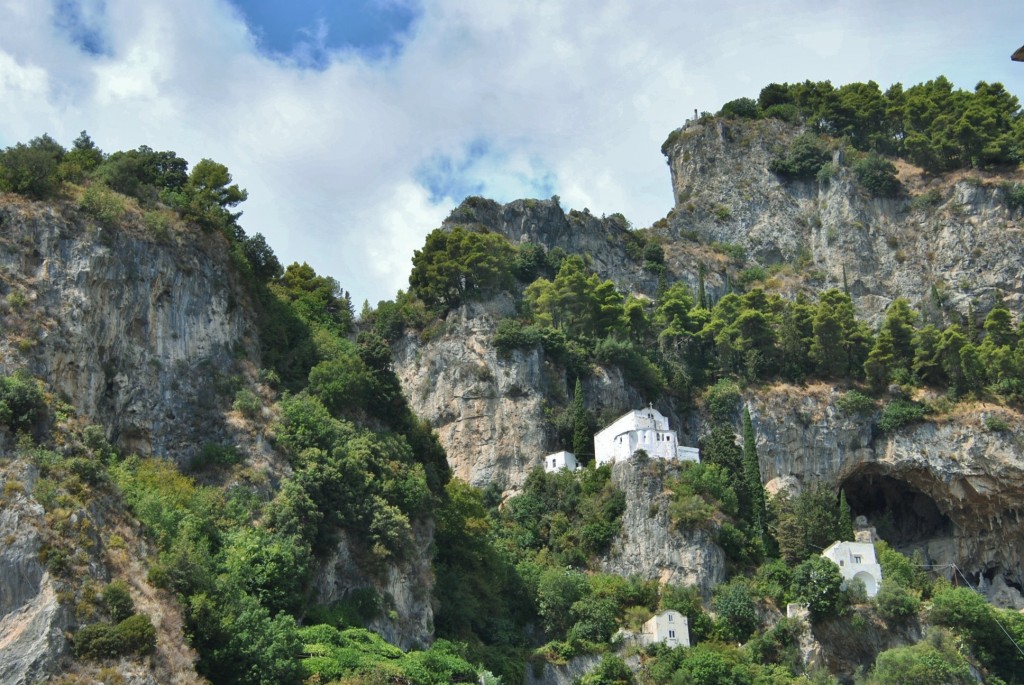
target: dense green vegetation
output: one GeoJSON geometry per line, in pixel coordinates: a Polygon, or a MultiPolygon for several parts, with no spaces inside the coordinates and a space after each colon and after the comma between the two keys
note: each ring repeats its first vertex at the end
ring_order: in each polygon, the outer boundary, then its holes
{"type": "MultiPolygon", "coordinates": [[[[773,118],[806,124],[813,133],[844,140],[856,150],[904,158],[932,173],[968,168],[1014,165],[1024,159],[1024,126],[1019,100],[998,83],[979,82],[973,91],[955,89],[947,78],[942,77],[906,88],[897,83],[883,91],[875,81],[834,86],[829,81],[786,84],[769,84],[762,89],[757,100],[743,98],[725,103],[719,116],[748,119],[773,118]]],[[[821,159],[810,152],[814,145],[814,138],[804,138],[797,151],[791,148],[784,167],[773,169],[779,173],[805,178],[814,177],[813,160],[821,159]]],[[[880,195],[892,191],[882,187],[880,195]]]]}

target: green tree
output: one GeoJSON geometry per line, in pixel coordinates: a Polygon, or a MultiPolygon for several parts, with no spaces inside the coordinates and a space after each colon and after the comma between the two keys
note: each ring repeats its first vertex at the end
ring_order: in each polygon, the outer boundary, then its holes
{"type": "Polygon", "coordinates": [[[751,524],[755,532],[760,536],[764,536],[764,523],[767,515],[764,491],[759,464],[759,460],[756,448],[756,439],[748,407],[744,406],[742,425],[743,435],[743,468],[746,485],[750,498],[751,524]]]}
{"type": "Polygon", "coordinates": [[[78,183],[101,165],[104,159],[103,153],[95,144],[84,129],[73,143],[72,147],[63,157],[58,168],[58,175],[64,180],[78,183]]]}
{"type": "Polygon", "coordinates": [[[64,157],[65,149],[46,133],[41,136],[33,139],[27,144],[19,143],[0,152],[0,191],[14,192],[39,200],[53,196],[59,188],[58,166],[64,157]]]}
{"type": "Polygon", "coordinates": [[[475,232],[461,226],[457,226],[450,231],[436,229],[429,234],[423,248],[414,252],[413,269],[410,275],[410,292],[431,307],[453,308],[468,298],[487,295],[512,286],[515,282],[514,269],[515,250],[505,238],[497,234],[475,232]]]}
{"type": "Polygon", "coordinates": [[[735,642],[745,642],[753,633],[758,628],[759,622],[755,603],[747,583],[744,579],[738,578],[716,587],[712,604],[718,618],[717,631],[724,640],[735,642]]]}
{"type": "Polygon", "coordinates": [[[792,595],[799,601],[806,602],[813,618],[820,619],[835,615],[842,609],[842,586],[843,580],[837,565],[828,559],[815,554],[799,564],[793,571],[792,595]]]}
{"type": "Polygon", "coordinates": [[[242,213],[229,210],[247,199],[247,191],[232,183],[232,177],[226,166],[209,159],[203,159],[193,168],[181,190],[167,195],[172,205],[182,213],[183,217],[196,223],[207,230],[219,230],[232,233],[237,224],[237,220],[242,213]]]}
{"type": "Polygon", "coordinates": [[[580,381],[577,377],[572,408],[573,434],[573,452],[581,459],[586,455],[591,454],[593,442],[590,430],[590,424],[584,402],[583,389],[580,381]]]}

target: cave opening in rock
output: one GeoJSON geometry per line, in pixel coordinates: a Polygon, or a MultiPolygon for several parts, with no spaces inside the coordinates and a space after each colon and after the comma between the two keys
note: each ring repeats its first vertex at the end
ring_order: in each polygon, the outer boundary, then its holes
{"type": "Polygon", "coordinates": [[[865,515],[869,524],[875,527],[879,536],[895,547],[901,547],[937,538],[950,537],[953,533],[953,525],[950,519],[940,511],[934,500],[928,495],[905,481],[869,467],[860,470],[846,478],[841,485],[854,516],[865,515]]]}

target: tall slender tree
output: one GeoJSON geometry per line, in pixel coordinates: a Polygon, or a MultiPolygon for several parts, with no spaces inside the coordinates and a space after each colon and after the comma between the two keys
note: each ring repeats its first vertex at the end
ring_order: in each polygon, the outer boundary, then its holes
{"type": "Polygon", "coordinates": [[[589,423],[585,407],[582,386],[578,377],[575,386],[572,408],[573,436],[573,452],[581,461],[584,454],[589,454],[593,451],[591,447],[591,439],[589,423]]]}
{"type": "Polygon", "coordinates": [[[766,517],[766,505],[763,486],[759,466],[759,460],[756,448],[756,439],[750,415],[749,408],[744,406],[742,422],[743,444],[743,473],[750,499],[751,521],[752,528],[760,535],[764,536],[764,525],[766,517]]]}

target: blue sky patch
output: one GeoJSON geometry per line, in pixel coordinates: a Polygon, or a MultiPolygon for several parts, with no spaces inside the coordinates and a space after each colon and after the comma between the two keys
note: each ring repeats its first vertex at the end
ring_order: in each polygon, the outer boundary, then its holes
{"type": "Polygon", "coordinates": [[[379,58],[392,53],[400,47],[402,37],[407,34],[420,14],[419,0],[294,0],[288,3],[277,0],[231,0],[258,39],[260,48],[265,54],[294,58],[301,66],[318,69],[328,66],[331,54],[336,51],[355,50],[370,58],[379,58]]]}
{"type": "Polygon", "coordinates": [[[110,54],[102,24],[105,17],[106,4],[104,0],[56,0],[54,6],[53,21],[56,28],[61,31],[82,51],[93,56],[110,54]]]}
{"type": "Polygon", "coordinates": [[[521,197],[547,198],[554,192],[556,178],[538,159],[521,157],[516,158],[482,138],[468,143],[460,155],[435,155],[419,166],[415,173],[415,178],[429,193],[430,201],[435,204],[443,202],[448,198],[457,203],[469,195],[481,195],[505,202],[521,197]]]}

